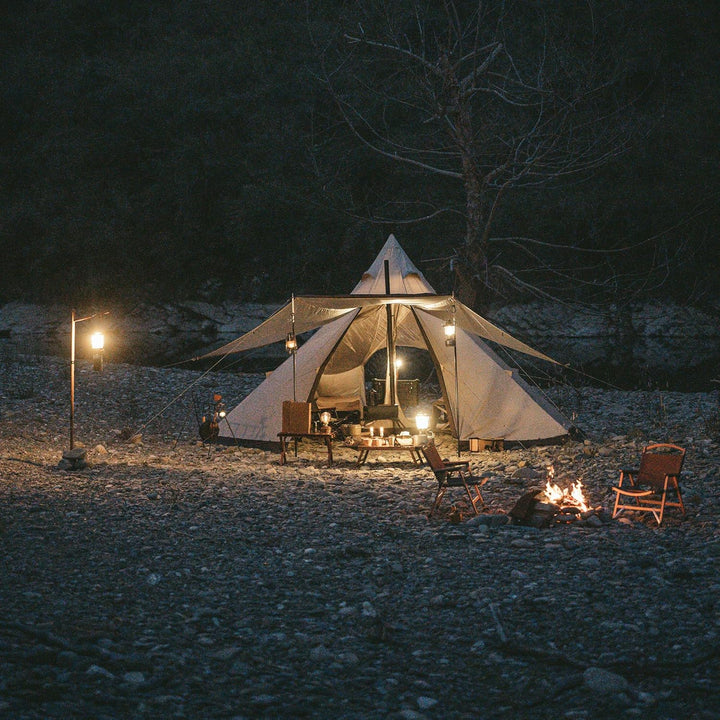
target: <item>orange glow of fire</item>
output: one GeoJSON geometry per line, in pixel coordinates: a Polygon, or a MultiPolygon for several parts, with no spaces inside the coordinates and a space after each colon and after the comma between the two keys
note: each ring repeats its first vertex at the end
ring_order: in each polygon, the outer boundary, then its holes
{"type": "Polygon", "coordinates": [[[548,480],[544,491],[546,496],[551,503],[562,506],[572,505],[579,508],[581,512],[587,512],[589,509],[583,491],[583,487],[580,479],[576,483],[572,483],[570,489],[562,489],[556,484],[552,482],[554,475],[554,468],[550,467],[548,470],[548,480]]]}

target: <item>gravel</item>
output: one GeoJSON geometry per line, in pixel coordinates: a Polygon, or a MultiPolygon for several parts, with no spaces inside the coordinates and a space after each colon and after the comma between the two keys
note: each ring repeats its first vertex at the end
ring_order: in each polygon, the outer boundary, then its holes
{"type": "MultiPolygon", "coordinates": [[[[353,449],[335,445],[336,464],[328,468],[324,447],[306,442],[280,467],[278,450],[200,444],[196,417],[217,390],[231,407],[262,379],[257,375],[217,374],[110,364],[99,374],[83,361],[77,367],[75,432],[88,452],[86,469],[62,470],[61,457],[69,443],[69,371],[66,362],[48,357],[18,355],[0,366],[0,717],[17,719],[82,718],[709,718],[720,718],[720,642],[720,418],[718,393],[652,393],[557,387],[548,394],[586,433],[586,440],[555,446],[462,455],[492,478],[482,489],[490,511],[476,520],[460,514],[459,497],[446,499],[436,520],[426,519],[436,482],[429,471],[390,454],[375,456],[357,469],[353,449]],[[678,441],[688,449],[683,485],[687,515],[670,511],[659,528],[650,517],[608,517],[618,468],[634,463],[648,441],[678,441]],[[541,485],[551,462],[559,485],[581,479],[596,520],[539,529],[507,523],[507,514],[520,496],[541,485]]],[[[443,456],[456,456],[453,439],[439,437],[443,456]]]]}

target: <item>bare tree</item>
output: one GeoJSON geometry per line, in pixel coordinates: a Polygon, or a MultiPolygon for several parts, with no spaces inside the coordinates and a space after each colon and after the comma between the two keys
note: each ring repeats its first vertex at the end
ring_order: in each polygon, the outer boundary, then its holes
{"type": "MultiPolygon", "coordinates": [[[[396,1],[366,0],[355,3],[333,48],[341,52],[338,56],[325,55],[325,80],[345,124],[363,147],[414,172],[450,179],[462,188],[465,222],[464,238],[456,238],[453,259],[456,292],[466,303],[481,309],[488,303],[491,288],[499,283],[523,283],[513,270],[493,261],[489,245],[500,239],[492,234],[505,199],[521,189],[534,189],[585,176],[621,153],[627,145],[627,129],[616,121],[621,104],[613,96],[618,70],[600,43],[591,1],[570,4],[573,10],[544,9],[553,4],[491,0],[484,2],[405,0],[396,1]]],[[[538,248],[515,236],[506,240],[532,256],[538,248]]]]}

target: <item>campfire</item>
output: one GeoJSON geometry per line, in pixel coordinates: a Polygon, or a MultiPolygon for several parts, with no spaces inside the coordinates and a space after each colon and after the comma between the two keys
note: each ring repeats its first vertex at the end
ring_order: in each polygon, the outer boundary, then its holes
{"type": "Polygon", "coordinates": [[[554,466],[548,467],[548,478],[544,492],[545,497],[549,503],[559,507],[559,517],[555,518],[562,521],[571,521],[582,514],[591,511],[584,496],[582,483],[580,478],[576,483],[571,483],[570,488],[560,488],[557,484],[553,482],[555,474],[554,466]]]}
{"type": "Polygon", "coordinates": [[[534,490],[520,498],[510,513],[516,521],[525,524],[529,524],[539,527],[547,527],[551,522],[568,523],[586,519],[597,512],[600,508],[592,508],[585,495],[581,479],[571,483],[569,487],[562,488],[555,481],[555,468],[551,465],[547,470],[547,481],[543,491],[534,490]]]}

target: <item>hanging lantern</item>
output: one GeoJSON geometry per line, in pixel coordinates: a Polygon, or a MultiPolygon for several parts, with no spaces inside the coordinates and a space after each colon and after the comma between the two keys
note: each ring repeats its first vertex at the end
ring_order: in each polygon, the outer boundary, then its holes
{"type": "Polygon", "coordinates": [[[456,327],[454,322],[451,320],[446,322],[443,326],[445,338],[445,344],[450,347],[455,345],[456,331],[456,327]]]}
{"type": "Polygon", "coordinates": [[[286,351],[290,354],[294,354],[297,350],[298,346],[296,337],[293,333],[289,333],[286,338],[285,347],[286,351]]]}

